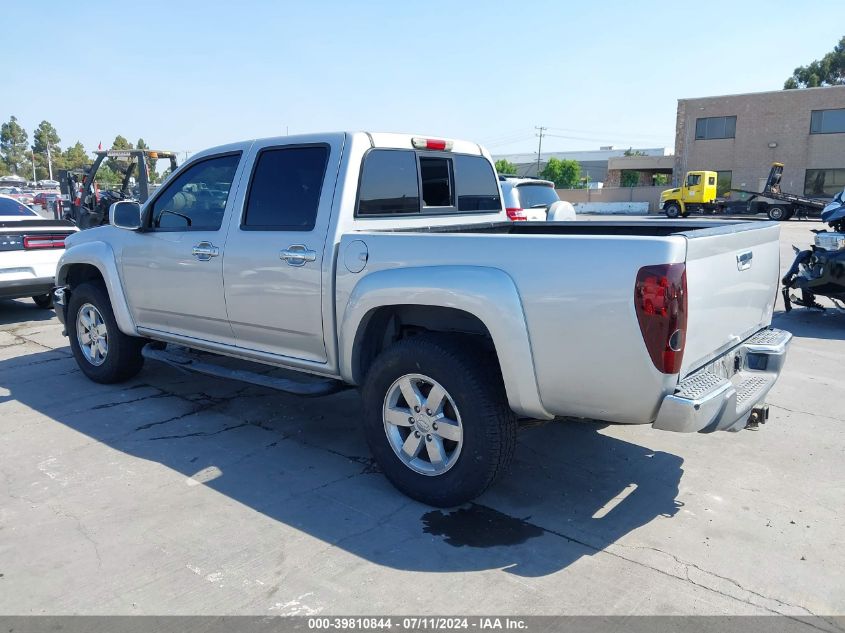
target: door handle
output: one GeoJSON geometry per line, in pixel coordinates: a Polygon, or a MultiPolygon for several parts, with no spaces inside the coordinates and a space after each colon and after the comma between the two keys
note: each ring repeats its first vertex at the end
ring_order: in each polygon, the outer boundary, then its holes
{"type": "Polygon", "coordinates": [[[281,251],[279,256],[279,258],[285,260],[288,265],[298,267],[304,266],[308,262],[312,262],[316,260],[316,252],[307,248],[304,244],[290,245],[288,248],[281,251]]]}
{"type": "Polygon", "coordinates": [[[753,255],[753,251],[747,251],[736,255],[737,267],[739,271],[743,271],[749,269],[752,265],[753,255]]]}
{"type": "Polygon", "coordinates": [[[211,243],[206,241],[202,241],[194,246],[192,250],[192,254],[198,261],[208,261],[213,257],[217,257],[219,254],[219,248],[215,246],[211,243]]]}

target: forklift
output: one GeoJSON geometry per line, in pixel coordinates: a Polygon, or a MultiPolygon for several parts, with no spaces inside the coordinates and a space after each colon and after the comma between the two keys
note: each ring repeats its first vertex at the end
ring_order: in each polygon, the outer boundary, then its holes
{"type": "Polygon", "coordinates": [[[171,174],[178,167],[176,152],[142,149],[133,149],[119,150],[112,149],[94,151],[96,157],[92,165],[85,170],[73,170],[66,172],[63,189],[66,188],[71,202],[65,214],[66,219],[71,219],[81,230],[109,224],[109,207],[115,202],[128,199],[135,200],[142,204],[146,202],[155,190],[155,186],[150,184],[149,175],[148,160],[169,159],[171,174]],[[105,160],[110,160],[122,176],[120,189],[100,191],[95,176],[105,160]]]}

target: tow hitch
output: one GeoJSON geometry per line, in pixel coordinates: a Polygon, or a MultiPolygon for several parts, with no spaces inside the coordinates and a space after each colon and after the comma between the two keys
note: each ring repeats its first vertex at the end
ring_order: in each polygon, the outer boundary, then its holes
{"type": "Polygon", "coordinates": [[[753,408],[746,424],[745,428],[751,430],[758,430],[761,423],[765,424],[769,417],[769,405],[760,405],[753,408]]]}

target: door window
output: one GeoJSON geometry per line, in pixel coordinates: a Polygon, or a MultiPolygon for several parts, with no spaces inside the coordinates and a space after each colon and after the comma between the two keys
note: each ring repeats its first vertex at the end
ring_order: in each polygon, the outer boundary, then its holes
{"type": "Polygon", "coordinates": [[[687,187],[691,187],[699,185],[701,181],[701,174],[689,174],[687,180],[687,187]]]}
{"type": "Polygon", "coordinates": [[[221,226],[228,198],[240,158],[240,153],[236,153],[204,159],[189,167],[174,179],[154,202],[151,217],[152,228],[160,230],[216,231],[221,226]]]}
{"type": "Polygon", "coordinates": [[[279,148],[262,151],[259,155],[253,175],[248,194],[242,228],[248,230],[268,230],[311,231],[315,225],[329,151],[327,145],[279,148]]]}

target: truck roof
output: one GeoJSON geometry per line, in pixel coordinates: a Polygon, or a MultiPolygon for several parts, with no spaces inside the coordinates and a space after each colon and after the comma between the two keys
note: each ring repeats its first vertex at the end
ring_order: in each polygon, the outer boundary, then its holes
{"type": "Polygon", "coordinates": [[[209,148],[195,154],[190,160],[209,155],[233,151],[245,151],[254,143],[259,142],[263,144],[277,140],[279,144],[304,143],[312,143],[331,138],[346,137],[365,137],[370,145],[375,148],[400,149],[424,149],[424,147],[414,146],[415,141],[418,145],[422,140],[443,141],[447,146],[446,151],[457,153],[479,155],[486,155],[479,144],[469,141],[449,138],[441,135],[411,134],[400,133],[356,131],[339,131],[335,132],[319,132],[295,135],[257,138],[209,148]]]}

